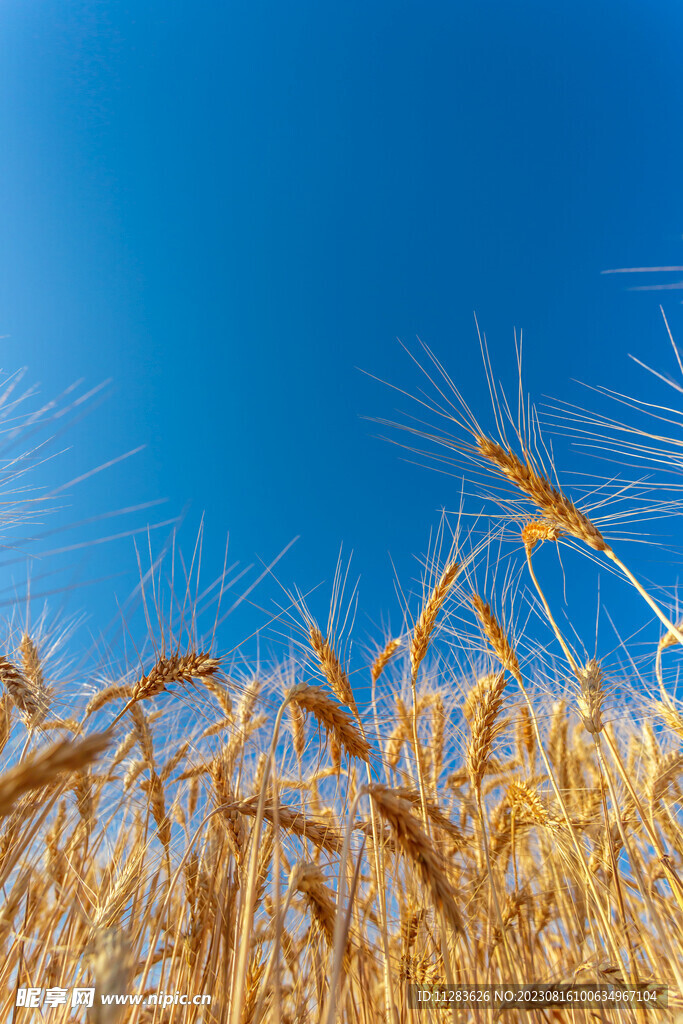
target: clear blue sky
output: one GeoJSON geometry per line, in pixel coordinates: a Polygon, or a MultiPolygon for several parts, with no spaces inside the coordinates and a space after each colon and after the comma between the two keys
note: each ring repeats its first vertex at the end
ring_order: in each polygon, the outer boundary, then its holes
{"type": "MultiPolygon", "coordinates": [[[[227,531],[233,560],[270,561],[295,535],[301,538],[277,567],[282,582],[307,588],[331,576],[340,545],[353,554],[369,628],[396,609],[390,553],[404,582],[414,578],[440,507],[457,504],[457,483],[402,461],[364,416],[393,416],[395,397],[360,369],[415,391],[415,374],[396,338],[412,345],[417,334],[433,347],[476,408],[487,402],[472,315],[475,310],[501,377],[514,387],[513,327],[524,331],[528,384],[533,394],[586,401],[574,378],[648,396],[654,383],[628,360],[628,353],[674,371],[657,304],[663,301],[674,333],[683,341],[680,291],[629,291],[632,284],[673,284],[683,275],[605,276],[606,268],[683,264],[683,8],[676,2],[362,3],[71,2],[7,0],[0,16],[0,363],[7,372],[25,364],[47,398],[81,377],[89,387],[112,377],[113,395],[60,441],[74,449],[35,476],[52,486],[142,444],[143,452],[70,492],[68,516],[79,519],[164,496],[166,504],[123,520],[83,528],[89,538],[174,517],[190,502],[183,535],[188,553],[202,512],[207,513],[204,561],[207,582],[221,570],[227,531]]],[[[68,608],[86,607],[95,628],[109,619],[137,576],[131,540],[90,548],[84,578],[130,570],[127,578],[71,594],[68,608]]],[[[223,643],[237,642],[253,621],[246,613],[230,628],[223,643]]]]}

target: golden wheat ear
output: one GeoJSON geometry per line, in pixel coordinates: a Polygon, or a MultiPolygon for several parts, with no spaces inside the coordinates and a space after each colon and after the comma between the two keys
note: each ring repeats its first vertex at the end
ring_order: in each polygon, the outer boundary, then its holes
{"type": "Polygon", "coordinates": [[[462,931],[464,927],[463,920],[457,906],[454,892],[448,880],[445,866],[432,841],[423,830],[411,811],[411,804],[397,796],[388,787],[378,784],[368,786],[368,792],[380,815],[392,829],[397,844],[413,864],[422,878],[423,882],[431,894],[435,904],[444,914],[455,931],[462,931]]]}
{"type": "Polygon", "coordinates": [[[350,756],[358,757],[364,761],[368,761],[370,752],[369,744],[358,728],[349,714],[331,698],[323,688],[301,683],[291,688],[288,694],[288,702],[299,708],[301,712],[312,714],[329,735],[342,749],[346,749],[350,756]]]}
{"type": "Polygon", "coordinates": [[[389,639],[384,648],[378,654],[371,666],[371,676],[373,683],[376,683],[386,667],[389,663],[402,643],[400,638],[389,639]]]}
{"type": "MultiPolygon", "coordinates": [[[[511,450],[484,436],[478,436],[476,440],[478,452],[498,473],[508,480],[519,490],[526,494],[542,513],[552,539],[558,539],[563,533],[571,536],[608,558],[614,563],[646,602],[669,631],[675,636],[679,643],[683,643],[683,630],[674,624],[633,573],[618,556],[589,517],[574,504],[569,497],[551,483],[546,476],[537,469],[529,458],[522,460],[511,450]]],[[[533,545],[528,543],[534,536],[528,533],[525,542],[528,556],[533,545]]]]}
{"type": "Polygon", "coordinates": [[[511,450],[484,436],[476,437],[477,451],[497,472],[530,498],[543,514],[549,528],[559,533],[564,532],[581,541],[596,551],[605,551],[608,546],[601,533],[584,513],[561,491],[549,482],[546,476],[537,470],[529,458],[522,460],[511,450]]]}
{"type": "Polygon", "coordinates": [[[111,743],[111,736],[107,733],[99,733],[82,740],[62,740],[52,745],[39,753],[27,755],[20,763],[9,769],[0,776],[0,816],[7,815],[16,801],[26,792],[42,788],[55,781],[65,774],[77,772],[95,760],[111,743]]]}

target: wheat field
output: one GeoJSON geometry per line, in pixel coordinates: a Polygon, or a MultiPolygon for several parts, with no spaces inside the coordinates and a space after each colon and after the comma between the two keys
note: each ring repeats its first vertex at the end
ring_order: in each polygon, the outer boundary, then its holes
{"type": "Polygon", "coordinates": [[[18,607],[7,620],[2,657],[0,825],[0,1019],[4,1021],[254,1024],[496,1020],[683,1020],[683,707],[676,697],[673,664],[683,625],[636,577],[600,520],[565,490],[523,422],[492,436],[461,403],[438,441],[498,497],[497,515],[467,531],[442,518],[423,564],[422,593],[406,594],[402,629],[351,649],[355,592],[348,594],[348,572],[340,562],[330,588],[328,620],[317,622],[299,591],[289,590],[284,617],[292,637],[286,656],[250,668],[216,647],[213,630],[201,631],[194,613],[192,572],[179,591],[165,562],[144,577],[149,634],[135,639],[139,657],[87,677],[64,670],[66,638],[44,614],[33,626],[18,607]],[[535,571],[542,551],[567,545],[610,568],[640,601],[651,646],[638,652],[639,678],[615,678],[598,656],[585,658],[535,571]],[[594,1007],[493,1008],[480,1002],[411,1005],[408,987],[444,985],[610,985],[612,992],[652,996],[657,1005],[625,1000],[594,1007]],[[497,575],[502,528],[520,560],[517,578],[497,575]],[[26,991],[69,992],[64,1001],[32,1009],[26,991]],[[76,987],[95,990],[92,1008],[69,1005],[76,987]],[[142,996],[138,1006],[102,1001],[115,994],[142,996]],[[210,1003],[180,1003],[180,997],[210,997],[210,1003]]]}

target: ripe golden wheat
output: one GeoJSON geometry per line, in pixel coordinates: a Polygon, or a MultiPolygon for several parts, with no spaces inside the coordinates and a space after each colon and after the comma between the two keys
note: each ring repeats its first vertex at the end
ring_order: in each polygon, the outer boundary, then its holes
{"type": "MultiPolygon", "coordinates": [[[[93,686],[91,679],[63,680],[41,656],[41,636],[8,628],[1,659],[0,772],[0,1020],[29,1023],[31,1010],[15,1007],[17,988],[94,986],[97,999],[90,1018],[60,1004],[49,1011],[53,1024],[92,1019],[99,1024],[281,1024],[307,1021],[400,1024],[410,1019],[409,984],[605,983],[669,987],[669,1007],[657,1010],[657,1020],[683,1020],[683,709],[671,687],[681,635],[677,626],[650,635],[650,648],[637,656],[640,673],[650,672],[660,692],[657,700],[597,659],[577,660],[538,584],[533,565],[541,543],[575,541],[597,556],[613,557],[610,541],[528,453],[477,433],[472,454],[533,504],[533,513],[516,533],[520,564],[547,620],[511,614],[502,597],[489,590],[486,564],[496,558],[497,525],[475,550],[431,554],[423,588],[394,637],[375,637],[377,656],[348,663],[339,636],[324,636],[300,601],[303,648],[292,662],[240,673],[192,630],[147,638],[153,655],[93,686]],[[210,1005],[103,1007],[99,997],[116,993],[148,996],[161,992],[210,997],[210,1005]]],[[[593,1021],[594,1011],[507,1011],[507,1020],[593,1021]]],[[[475,1009],[424,1009],[425,1021],[486,1019],[475,1009]]],[[[626,1000],[619,1009],[600,1008],[600,1019],[636,1021],[638,1014],[626,1000]]]]}

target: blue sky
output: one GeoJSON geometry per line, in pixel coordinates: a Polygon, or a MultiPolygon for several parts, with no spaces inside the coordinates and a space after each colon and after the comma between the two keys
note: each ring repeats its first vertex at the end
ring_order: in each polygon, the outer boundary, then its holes
{"type": "MultiPolygon", "coordinates": [[[[190,503],[182,533],[187,554],[205,511],[203,562],[207,583],[221,571],[226,533],[230,532],[230,559],[258,566],[299,538],[277,567],[281,582],[307,589],[331,577],[341,544],[361,579],[361,628],[378,637],[381,623],[397,617],[392,561],[406,586],[415,578],[440,508],[458,505],[459,483],[404,461],[365,417],[394,417],[398,401],[373,375],[415,392],[416,372],[396,339],[414,347],[417,335],[434,349],[476,410],[487,408],[473,313],[485,331],[498,375],[515,389],[514,329],[523,329],[527,384],[534,395],[586,402],[576,379],[671,401],[627,355],[676,371],[657,305],[663,301],[673,333],[683,340],[680,290],[630,291],[633,284],[674,284],[682,275],[604,275],[605,269],[683,264],[682,9],[678,3],[290,3],[9,2],[2,5],[0,40],[0,364],[8,373],[25,364],[47,398],[83,377],[85,389],[111,378],[110,396],[59,441],[71,449],[35,475],[50,488],[143,444],[138,455],[66,492],[60,523],[165,497],[165,505],[84,527],[56,546],[173,518],[190,503]]],[[[137,578],[131,539],[68,554],[70,579],[127,575],[52,599],[74,610],[85,606],[94,630],[109,621],[137,578]]],[[[226,625],[223,646],[236,643],[256,625],[261,612],[244,610],[226,625]]],[[[673,585],[636,552],[641,569],[673,585]]],[[[577,469],[583,458],[569,451],[562,465],[577,469]]],[[[273,585],[262,590],[265,608],[279,592],[273,585]]],[[[26,563],[11,570],[21,581],[26,563]]]]}

